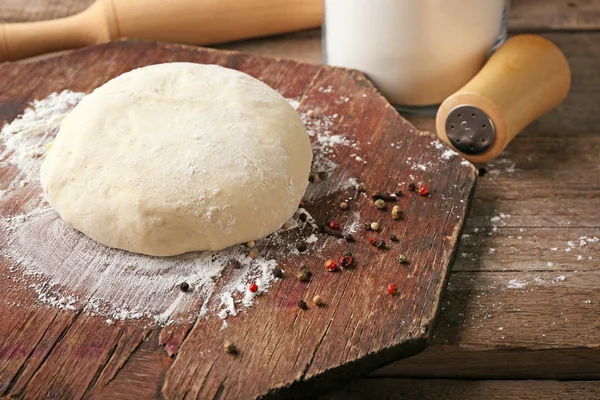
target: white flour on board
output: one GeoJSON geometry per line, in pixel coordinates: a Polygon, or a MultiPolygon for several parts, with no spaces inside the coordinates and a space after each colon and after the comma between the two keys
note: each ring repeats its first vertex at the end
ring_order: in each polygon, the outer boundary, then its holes
{"type": "MultiPolygon", "coordinates": [[[[283,229],[256,243],[258,250],[268,243],[276,249],[269,252],[269,257],[249,258],[247,247],[240,245],[218,252],[197,252],[174,257],[151,257],[108,248],[67,226],[43,199],[39,184],[39,171],[47,144],[53,140],[62,119],[86,94],[66,90],[43,99],[33,101],[23,114],[4,126],[0,132],[0,142],[6,146],[0,149],[0,169],[13,170],[13,178],[6,187],[0,187],[0,201],[10,201],[12,192],[25,188],[41,194],[28,203],[28,211],[24,214],[10,217],[0,216],[0,254],[13,262],[8,278],[36,293],[38,301],[42,304],[67,310],[82,310],[88,314],[105,316],[107,323],[112,324],[116,320],[144,318],[152,323],[175,323],[204,316],[217,315],[223,319],[237,315],[253,305],[255,297],[268,291],[275,278],[272,271],[278,266],[274,258],[288,254],[298,254],[296,242],[290,243],[281,237],[283,229]],[[259,289],[255,294],[247,289],[251,283],[256,283],[259,289]],[[184,281],[191,289],[184,293],[178,287],[184,281]],[[242,266],[236,269],[229,262],[234,258],[242,266]]],[[[327,157],[334,156],[334,147],[339,145],[357,148],[358,144],[332,132],[337,116],[322,116],[315,118],[301,115],[313,140],[315,156],[314,170],[330,172],[338,165],[327,157]]],[[[313,232],[318,228],[315,221],[306,210],[300,208],[286,230],[297,229],[309,245],[307,253],[320,250],[313,232]],[[307,214],[307,222],[297,221],[300,212],[307,214]]],[[[357,181],[344,175],[342,182],[357,181]]],[[[347,189],[345,182],[336,190],[347,189]]],[[[297,109],[298,103],[293,100],[289,102],[297,109]]]]}

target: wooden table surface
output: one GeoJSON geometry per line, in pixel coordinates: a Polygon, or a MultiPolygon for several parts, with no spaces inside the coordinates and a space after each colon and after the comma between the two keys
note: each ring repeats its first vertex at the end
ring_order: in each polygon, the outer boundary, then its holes
{"type": "MultiPolygon", "coordinates": [[[[477,399],[496,398],[535,399],[600,399],[600,301],[600,243],[579,239],[600,237],[600,43],[600,0],[513,0],[509,24],[511,32],[538,32],[557,43],[567,55],[573,72],[573,87],[568,98],[561,107],[532,124],[514,140],[500,158],[484,166],[488,173],[479,179],[475,198],[432,343],[421,355],[395,363],[333,394],[328,398],[477,399]]],[[[216,47],[320,63],[320,32],[311,31],[270,38],[221,45],[216,47]]],[[[0,0],[0,21],[25,21],[59,17],[82,10],[91,0],[0,0]]],[[[417,128],[434,131],[432,118],[406,116],[417,128]]],[[[122,373],[136,374],[125,366],[122,373]]]]}

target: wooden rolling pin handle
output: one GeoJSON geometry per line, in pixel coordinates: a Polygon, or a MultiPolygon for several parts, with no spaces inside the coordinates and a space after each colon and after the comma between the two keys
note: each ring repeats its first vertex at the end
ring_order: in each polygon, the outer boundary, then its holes
{"type": "Polygon", "coordinates": [[[495,52],[480,72],[461,89],[449,97],[441,104],[436,117],[436,127],[438,136],[472,162],[486,162],[498,156],[516,135],[528,124],[559,105],[565,98],[570,88],[571,74],[567,60],[558,47],[548,40],[536,35],[519,35],[509,39],[495,52]]]}
{"type": "Polygon", "coordinates": [[[320,26],[322,19],[322,0],[97,0],[90,8],[76,15],[58,20],[0,25],[0,62],[20,59],[49,52],[80,47],[123,37],[175,42],[202,45],[288,32],[320,26]]]}

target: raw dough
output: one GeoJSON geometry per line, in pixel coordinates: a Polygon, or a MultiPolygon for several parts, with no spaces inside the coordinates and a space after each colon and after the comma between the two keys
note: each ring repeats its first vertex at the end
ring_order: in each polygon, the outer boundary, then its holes
{"type": "Polygon", "coordinates": [[[232,245],[262,238],[276,230],[292,217],[307,187],[312,155],[309,139],[301,119],[284,98],[265,84],[243,73],[217,66],[188,63],[171,63],[145,67],[124,74],[108,82],[83,99],[63,121],[58,134],[41,168],[41,183],[48,201],[68,224],[92,238],[108,246],[150,255],[165,256],[198,250],[219,250],[232,245]]]}

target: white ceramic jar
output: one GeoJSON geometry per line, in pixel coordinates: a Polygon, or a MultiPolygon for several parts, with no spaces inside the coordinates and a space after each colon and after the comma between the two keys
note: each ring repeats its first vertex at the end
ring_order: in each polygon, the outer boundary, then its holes
{"type": "Polygon", "coordinates": [[[323,40],[324,46],[324,60],[327,64],[361,70],[368,76],[392,104],[404,106],[425,106],[438,104],[465,84],[481,69],[491,50],[505,39],[508,0],[324,0],[325,11],[323,40]]]}

